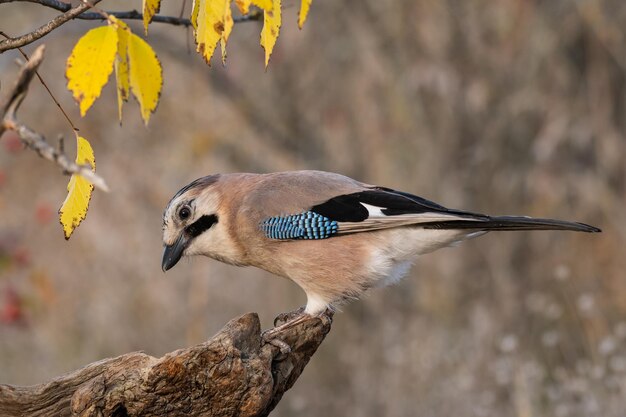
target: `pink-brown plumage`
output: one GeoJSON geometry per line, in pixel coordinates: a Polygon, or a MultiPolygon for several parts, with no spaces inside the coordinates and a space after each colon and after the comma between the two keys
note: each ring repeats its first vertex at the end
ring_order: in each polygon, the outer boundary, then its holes
{"type": "MultiPolygon", "coordinates": [[[[204,255],[230,264],[255,266],[292,280],[306,292],[308,299],[305,312],[315,314],[346,300],[358,297],[370,288],[384,286],[397,281],[407,272],[412,261],[418,256],[492,230],[569,230],[595,232],[600,230],[588,225],[548,219],[533,219],[525,217],[494,217],[448,209],[416,196],[366,184],[338,174],[316,171],[294,171],[268,174],[221,174],[196,181],[177,193],[167,206],[164,215],[164,241],[166,248],[163,260],[163,270],[171,268],[182,255],[204,255]],[[334,221],[339,228],[330,237],[317,239],[300,229],[302,239],[279,239],[265,233],[260,225],[269,218],[281,219],[301,213],[311,213],[327,222],[334,221]]],[[[296,227],[286,221],[279,224],[287,227],[296,227]]]]}

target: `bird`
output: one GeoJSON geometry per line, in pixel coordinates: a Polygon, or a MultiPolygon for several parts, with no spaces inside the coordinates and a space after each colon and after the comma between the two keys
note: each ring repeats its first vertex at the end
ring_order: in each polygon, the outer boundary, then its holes
{"type": "Polygon", "coordinates": [[[406,275],[417,257],[493,231],[559,230],[595,233],[601,229],[582,223],[522,216],[493,216],[448,208],[413,194],[364,183],[340,174],[321,171],[306,170],[262,174],[246,173],[213,174],[197,179],[180,189],[167,204],[163,216],[163,244],[162,268],[164,272],[175,266],[183,256],[202,255],[235,266],[254,266],[293,281],[306,293],[307,301],[302,316],[314,316],[358,298],[371,288],[384,287],[397,282],[406,275]]]}

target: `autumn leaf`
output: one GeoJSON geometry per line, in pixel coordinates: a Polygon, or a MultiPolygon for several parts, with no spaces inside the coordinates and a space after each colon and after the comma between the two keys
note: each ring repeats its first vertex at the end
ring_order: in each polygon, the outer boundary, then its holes
{"type": "Polygon", "coordinates": [[[158,104],[163,82],[161,65],[154,51],[147,42],[138,36],[131,33],[128,40],[128,53],[130,89],[140,105],[141,114],[145,124],[148,123],[151,113],[155,111],[158,104]]]}
{"type": "Polygon", "coordinates": [[[225,16],[226,16],[226,8],[230,8],[230,0],[198,0],[197,27],[195,33],[195,37],[197,46],[197,50],[204,58],[206,62],[210,65],[210,60],[214,52],[218,42],[222,39],[223,34],[226,28],[225,16]]]}
{"type": "Polygon", "coordinates": [[[190,21],[195,33],[195,31],[197,28],[197,22],[199,11],[199,6],[200,0],[193,0],[192,6],[192,10],[190,18],[190,21]]]}
{"type": "Polygon", "coordinates": [[[274,0],[251,0],[251,3],[259,7],[265,11],[272,11],[276,5],[276,1],[274,0]]]}
{"type": "Polygon", "coordinates": [[[305,22],[306,21],[312,0],[301,0],[301,5],[298,17],[298,25],[300,29],[302,29],[305,22]]]}
{"type": "Polygon", "coordinates": [[[128,42],[131,32],[127,25],[123,22],[112,16],[110,18],[117,29],[118,42],[117,47],[117,52],[115,60],[115,73],[117,86],[118,112],[120,124],[122,120],[122,107],[124,102],[128,101],[130,88],[129,82],[128,47],[128,42]]]}
{"type": "Polygon", "coordinates": [[[261,33],[260,45],[265,49],[265,67],[267,68],[269,61],[271,55],[277,39],[278,38],[281,25],[281,0],[273,0],[273,7],[271,11],[265,10],[264,13],[264,24],[261,33]]]}
{"type": "Polygon", "coordinates": [[[147,36],[148,32],[148,25],[152,20],[155,14],[159,13],[161,0],[142,0],[143,20],[144,29],[147,36]]]}
{"type": "Polygon", "coordinates": [[[109,25],[91,30],[80,39],[74,48],[67,62],[66,76],[68,80],[68,87],[79,104],[82,117],[99,96],[114,67],[117,83],[118,113],[121,122],[123,102],[128,100],[130,90],[139,103],[143,120],[147,124],[151,114],[157,106],[162,86],[162,71],[160,63],[155,53],[148,43],[133,33],[125,23],[113,16],[108,16],[109,25]]]}
{"type": "Polygon", "coordinates": [[[91,30],[79,39],[67,61],[66,70],[67,86],[79,104],[80,114],[84,116],[93,103],[99,96],[112,71],[117,49],[117,29],[112,26],[103,26],[91,30]]]}
{"type": "Polygon", "coordinates": [[[222,54],[222,62],[224,66],[226,62],[226,44],[233,28],[234,24],[231,7],[229,2],[226,2],[226,6],[224,12],[224,29],[221,35],[220,41],[220,45],[222,54]]]}
{"type": "MultiPolygon", "coordinates": [[[[73,232],[85,218],[88,208],[94,186],[88,180],[77,174],[72,174],[67,188],[68,194],[59,211],[59,217],[66,240],[69,239],[73,232]]],[[[86,139],[76,134],[77,144],[77,152],[76,163],[81,165],[88,164],[92,167],[92,171],[95,172],[95,159],[92,147],[86,139]]]]}
{"type": "Polygon", "coordinates": [[[235,3],[237,7],[241,14],[245,15],[249,13],[249,8],[251,4],[251,0],[235,0],[235,3]]]}

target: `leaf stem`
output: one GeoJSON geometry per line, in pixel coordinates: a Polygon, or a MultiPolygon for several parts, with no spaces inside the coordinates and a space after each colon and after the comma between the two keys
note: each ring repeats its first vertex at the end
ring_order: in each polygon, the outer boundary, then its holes
{"type": "Polygon", "coordinates": [[[96,187],[104,191],[109,191],[108,187],[105,181],[97,174],[93,172],[90,165],[79,165],[64,154],[50,145],[43,136],[38,133],[19,123],[16,119],[16,113],[26,95],[31,80],[42,60],[45,47],[41,44],[32,55],[31,59],[24,64],[21,69],[14,87],[9,91],[9,95],[6,102],[0,105],[1,118],[0,123],[0,137],[5,130],[11,130],[15,131],[25,145],[36,152],[41,157],[53,162],[62,169],[64,173],[77,174],[82,175],[96,187]]]}

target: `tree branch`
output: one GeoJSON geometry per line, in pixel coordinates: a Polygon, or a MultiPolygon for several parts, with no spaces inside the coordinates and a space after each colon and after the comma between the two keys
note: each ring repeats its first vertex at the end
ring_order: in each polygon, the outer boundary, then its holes
{"type": "Polygon", "coordinates": [[[21,387],[0,384],[0,407],[5,417],[30,416],[163,416],[184,415],[189,417],[202,416],[267,416],[279,402],[283,395],[295,382],[331,328],[332,312],[319,317],[313,317],[281,333],[281,339],[291,347],[291,352],[279,359],[279,348],[263,342],[258,315],[252,312],[231,321],[216,335],[207,342],[188,348],[178,350],[157,358],[138,352],[100,361],[41,385],[21,387]]]}
{"type": "MultiPolygon", "coordinates": [[[[55,28],[71,19],[92,20],[105,20],[102,14],[91,12],[85,12],[86,8],[80,12],[47,31],[40,34],[38,33],[53,22],[51,22],[28,34],[0,42],[0,54],[6,50],[13,49],[31,43],[45,35],[55,28]]],[[[66,13],[62,16],[79,7],[71,8],[71,4],[62,2],[57,0],[0,0],[0,4],[19,1],[35,3],[66,13]]],[[[166,23],[172,25],[190,27],[191,23],[190,19],[172,16],[154,15],[152,22],[166,23]]],[[[134,20],[143,20],[143,14],[134,9],[130,11],[107,11],[106,13],[119,19],[134,20]]],[[[234,23],[246,22],[259,20],[262,16],[261,11],[254,11],[246,15],[233,18],[234,23]]],[[[91,2],[93,6],[101,0],[91,2]]]]}
{"type": "MultiPolygon", "coordinates": [[[[94,0],[90,5],[81,3],[75,7],[70,9],[34,31],[18,37],[0,41],[0,53],[10,49],[14,49],[31,43],[44,36],[53,30],[79,15],[90,8],[91,6],[100,2],[102,0],[94,0]]],[[[9,1],[1,1],[3,3],[9,1]]]]}
{"type": "Polygon", "coordinates": [[[16,118],[16,113],[27,93],[29,85],[43,59],[43,55],[45,47],[42,45],[36,49],[32,56],[22,67],[17,80],[12,90],[10,91],[6,102],[0,105],[2,119],[0,123],[0,137],[6,129],[15,131],[25,145],[36,152],[40,156],[55,163],[57,165],[62,168],[64,173],[81,175],[96,187],[104,191],[109,191],[105,181],[100,176],[93,172],[91,166],[87,165],[79,165],[72,160],[59,149],[56,149],[49,144],[44,137],[26,126],[19,123],[16,118]]]}

